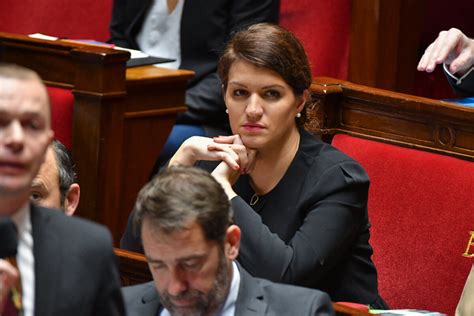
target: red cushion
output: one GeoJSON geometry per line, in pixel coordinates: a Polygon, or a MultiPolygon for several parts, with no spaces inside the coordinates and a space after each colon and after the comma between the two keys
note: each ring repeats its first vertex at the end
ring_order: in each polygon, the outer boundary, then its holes
{"type": "Polygon", "coordinates": [[[0,31],[21,34],[41,33],[53,36],[70,38],[75,39],[93,39],[101,41],[106,41],[109,37],[108,25],[111,17],[113,0],[83,0],[79,1],[59,0],[0,0],[0,31]]]}
{"type": "Polygon", "coordinates": [[[293,32],[303,42],[312,66],[313,76],[328,76],[346,80],[348,75],[349,46],[350,38],[351,10],[351,0],[324,1],[320,0],[316,1],[312,0],[281,0],[280,5],[280,24],[293,32]]]}
{"type": "Polygon", "coordinates": [[[369,198],[369,215],[372,226],[371,233],[371,243],[374,249],[373,259],[378,269],[380,293],[392,308],[414,308],[431,310],[453,315],[470,268],[474,260],[463,256],[469,240],[469,232],[474,229],[474,163],[442,155],[376,142],[339,134],[334,137],[333,145],[337,147],[361,163],[367,171],[371,179],[369,198]]]}
{"type": "Polygon", "coordinates": [[[62,142],[66,147],[70,149],[72,144],[72,118],[73,112],[74,98],[71,90],[64,89],[52,87],[48,87],[48,92],[50,99],[51,104],[52,120],[52,128],[55,133],[55,138],[62,142]]]}

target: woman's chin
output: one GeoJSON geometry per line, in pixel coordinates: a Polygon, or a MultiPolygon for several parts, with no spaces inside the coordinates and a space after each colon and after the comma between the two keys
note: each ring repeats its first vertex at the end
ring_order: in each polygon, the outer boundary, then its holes
{"type": "Polygon", "coordinates": [[[258,149],[262,147],[262,141],[256,137],[252,136],[242,136],[241,134],[241,138],[243,143],[245,147],[252,149],[258,149]]]}

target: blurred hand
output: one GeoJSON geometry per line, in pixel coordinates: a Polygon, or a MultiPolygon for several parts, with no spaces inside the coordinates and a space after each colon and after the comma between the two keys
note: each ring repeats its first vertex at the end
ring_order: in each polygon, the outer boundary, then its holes
{"type": "Polygon", "coordinates": [[[3,306],[6,298],[10,293],[10,289],[15,286],[19,279],[19,274],[16,268],[7,261],[0,258],[0,314],[3,310],[3,306]]]}
{"type": "Polygon", "coordinates": [[[450,30],[440,32],[439,35],[434,42],[429,45],[419,62],[417,69],[420,71],[432,72],[438,64],[446,63],[450,72],[453,74],[458,74],[462,76],[465,73],[474,65],[474,40],[469,38],[456,28],[451,28],[450,30]]]}

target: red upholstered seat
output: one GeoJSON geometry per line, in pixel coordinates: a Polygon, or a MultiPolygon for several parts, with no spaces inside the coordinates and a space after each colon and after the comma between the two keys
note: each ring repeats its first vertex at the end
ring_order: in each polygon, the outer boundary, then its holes
{"type": "Polygon", "coordinates": [[[71,90],[64,89],[52,87],[48,87],[48,92],[50,99],[51,104],[52,120],[52,128],[55,133],[55,138],[62,142],[67,148],[71,149],[72,141],[72,118],[73,112],[74,98],[71,90]]]}
{"type": "Polygon", "coordinates": [[[372,227],[371,243],[374,249],[373,258],[379,272],[379,291],[391,308],[413,308],[433,310],[453,315],[467,276],[474,259],[463,256],[469,240],[469,232],[474,229],[474,163],[446,156],[353,137],[343,134],[337,134],[332,141],[334,145],[361,163],[367,171],[371,179],[369,198],[369,214],[372,227]]]}

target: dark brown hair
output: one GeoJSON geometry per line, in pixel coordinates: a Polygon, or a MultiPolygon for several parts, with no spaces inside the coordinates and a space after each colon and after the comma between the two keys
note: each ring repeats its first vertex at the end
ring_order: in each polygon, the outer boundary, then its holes
{"type": "MultiPolygon", "coordinates": [[[[295,96],[301,96],[306,89],[309,89],[312,81],[312,76],[310,67],[306,53],[302,44],[291,32],[277,25],[266,23],[258,23],[236,33],[227,45],[220,59],[218,66],[218,73],[224,88],[227,89],[229,71],[233,63],[239,60],[243,60],[252,64],[258,67],[269,69],[279,74],[283,79],[292,89],[295,96]]],[[[303,125],[306,121],[306,109],[311,98],[310,97],[300,115],[302,116],[297,120],[298,125],[303,125]]]]}
{"type": "Polygon", "coordinates": [[[134,226],[137,231],[141,230],[144,220],[150,221],[153,228],[166,234],[185,229],[195,220],[200,225],[207,240],[223,242],[227,229],[232,222],[232,213],[228,199],[221,185],[207,172],[201,169],[194,167],[177,166],[168,168],[156,176],[140,190],[135,207],[134,226]]]}

